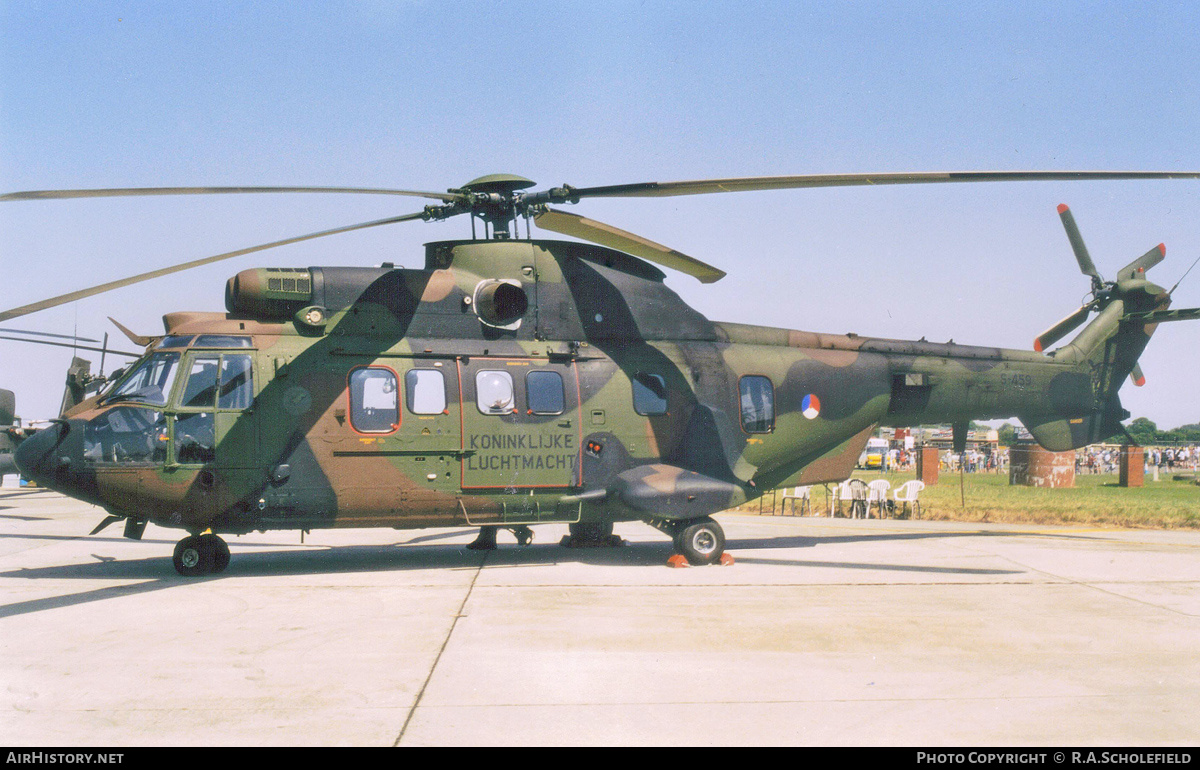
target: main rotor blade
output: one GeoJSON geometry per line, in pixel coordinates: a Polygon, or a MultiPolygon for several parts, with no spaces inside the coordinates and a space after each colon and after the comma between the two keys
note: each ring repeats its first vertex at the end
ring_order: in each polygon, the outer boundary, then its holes
{"type": "Polygon", "coordinates": [[[1034,350],[1041,353],[1085,321],[1091,309],[1091,305],[1085,305],[1080,308],[1056,324],[1036,338],[1034,342],[1034,350]]]}
{"type": "Polygon", "coordinates": [[[1094,288],[1104,283],[1096,268],[1084,243],[1072,213],[1066,204],[1060,204],[1057,209],[1078,263],[1083,274],[1092,277],[1094,288]]]}
{"type": "Polygon", "coordinates": [[[289,193],[375,194],[420,197],[452,202],[464,198],[461,194],[443,193],[376,188],[309,187],[158,187],[25,191],[0,195],[0,201],[68,199],[77,198],[182,195],[289,193]]]}
{"type": "Polygon", "coordinates": [[[619,250],[692,276],[704,283],[713,283],[727,274],[717,268],[650,240],[607,224],[570,213],[547,208],[534,216],[534,221],[544,229],[578,238],[619,250]]]}
{"type": "Polygon", "coordinates": [[[1120,281],[1135,278],[1144,277],[1144,273],[1160,262],[1165,258],[1165,244],[1160,244],[1122,268],[1117,275],[1117,280],[1120,281]]]}
{"type": "Polygon", "coordinates": [[[91,338],[79,337],[75,335],[68,335],[15,329],[0,327],[0,332],[39,336],[73,340],[88,342],[100,342],[100,340],[91,338]]]}
{"type": "Polygon", "coordinates": [[[1142,387],[1145,385],[1146,379],[1143,372],[1140,367],[1140,365],[1135,362],[1135,363],[1130,373],[1130,378],[1136,387],[1142,387]]]}
{"type": "Polygon", "coordinates": [[[198,259],[114,281],[0,312],[0,322],[126,286],[247,254],[276,247],[336,234],[417,219],[423,219],[428,215],[423,211],[416,213],[345,226],[281,240],[198,259]]]}
{"type": "Polygon", "coordinates": [[[922,172],[827,174],[716,179],[669,182],[654,182],[569,189],[570,198],[599,197],[653,197],[747,191],[824,187],[963,182],[1123,180],[1152,179],[1200,178],[1200,171],[1171,172],[1123,171],[982,171],[978,172],[922,172]]]}
{"type": "Polygon", "coordinates": [[[57,342],[46,340],[40,340],[0,335],[0,339],[15,341],[19,341],[36,344],[55,346],[80,350],[115,354],[133,358],[137,358],[141,356],[141,351],[137,353],[117,350],[110,348],[102,348],[93,346],[77,345],[69,343],[57,342]]]}

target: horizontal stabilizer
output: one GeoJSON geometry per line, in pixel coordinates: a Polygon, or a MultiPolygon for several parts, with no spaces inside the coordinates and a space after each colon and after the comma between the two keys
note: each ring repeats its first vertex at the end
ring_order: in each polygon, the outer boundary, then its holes
{"type": "Polygon", "coordinates": [[[1179,309],[1160,310],[1128,313],[1124,316],[1124,320],[1135,321],[1148,324],[1175,321],[1200,320],[1200,308],[1179,309]]]}

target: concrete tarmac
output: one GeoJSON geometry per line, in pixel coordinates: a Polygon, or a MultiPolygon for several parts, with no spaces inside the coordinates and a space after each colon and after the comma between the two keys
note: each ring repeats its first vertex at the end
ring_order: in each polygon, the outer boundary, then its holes
{"type": "Polygon", "coordinates": [[[628,545],[612,549],[560,548],[565,525],[537,525],[534,544],[522,549],[503,531],[497,552],[469,552],[472,529],[350,530],[229,537],[233,563],[223,575],[188,580],[175,574],[170,555],[182,532],[149,527],[140,543],[122,538],[120,524],[88,537],[104,512],[46,491],[0,489],[0,743],[19,746],[282,745],[887,745],[891,746],[1196,745],[1200,736],[1200,533],[838,519],[720,515],[734,566],[670,569],[667,537],[640,523],[617,525],[628,545]]]}

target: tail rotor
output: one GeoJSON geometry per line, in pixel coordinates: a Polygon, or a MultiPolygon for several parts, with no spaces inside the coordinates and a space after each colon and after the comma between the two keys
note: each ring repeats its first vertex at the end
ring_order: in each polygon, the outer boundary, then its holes
{"type": "Polygon", "coordinates": [[[1066,204],[1060,204],[1057,209],[1081,272],[1090,279],[1092,299],[1035,338],[1033,347],[1036,352],[1044,352],[1057,342],[1084,323],[1092,312],[1101,312],[1115,300],[1125,301],[1125,310],[1144,309],[1158,305],[1157,296],[1161,290],[1144,280],[1146,272],[1165,258],[1165,245],[1160,244],[1131,262],[1120,270],[1115,281],[1106,281],[1096,267],[1088,251],[1072,213],[1066,204]]]}

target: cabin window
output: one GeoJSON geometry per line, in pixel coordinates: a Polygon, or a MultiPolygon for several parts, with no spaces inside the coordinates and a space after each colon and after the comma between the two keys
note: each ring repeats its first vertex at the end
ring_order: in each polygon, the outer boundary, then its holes
{"type": "Polygon", "coordinates": [[[400,419],[398,404],[398,384],[397,375],[390,369],[379,367],[365,367],[352,370],[349,377],[350,405],[350,420],[352,428],[359,433],[391,433],[399,427],[400,419]]]}
{"type": "Polygon", "coordinates": [[[774,399],[772,380],[764,376],[751,375],[742,377],[740,381],[740,408],[742,428],[748,433],[770,433],[774,426],[774,399]]]}
{"type": "Polygon", "coordinates": [[[414,369],[406,372],[406,398],[408,410],[413,414],[424,415],[442,414],[447,409],[447,403],[444,379],[442,372],[430,369],[414,369]]]}
{"type": "Polygon", "coordinates": [[[531,413],[538,415],[553,415],[562,414],[565,410],[565,394],[562,376],[557,372],[551,371],[530,371],[526,377],[526,389],[528,408],[531,413]]]}
{"type": "Polygon", "coordinates": [[[512,413],[515,407],[515,396],[513,380],[510,374],[504,371],[482,370],[477,373],[475,378],[477,407],[481,413],[498,415],[512,413]]]}
{"type": "Polygon", "coordinates": [[[634,408],[637,413],[646,416],[666,414],[668,405],[665,381],[661,375],[638,372],[632,381],[634,408]]]}

